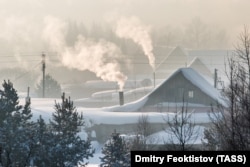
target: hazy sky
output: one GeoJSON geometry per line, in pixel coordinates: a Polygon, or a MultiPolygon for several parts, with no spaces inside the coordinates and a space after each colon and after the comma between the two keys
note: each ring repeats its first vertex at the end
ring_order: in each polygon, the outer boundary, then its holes
{"type": "Polygon", "coordinates": [[[244,25],[250,25],[250,12],[249,8],[250,4],[250,0],[0,0],[0,38],[11,42],[9,43],[27,43],[27,47],[29,43],[35,44],[34,39],[39,40],[44,24],[44,17],[51,16],[68,20],[75,20],[83,22],[86,25],[91,25],[94,23],[104,23],[121,16],[136,16],[144,23],[152,27],[161,27],[168,26],[182,28],[188,25],[195,18],[199,18],[206,24],[215,29],[224,29],[229,36],[231,40],[236,38],[244,25]]]}
{"type": "Polygon", "coordinates": [[[187,24],[193,17],[199,17],[209,24],[216,24],[220,26],[229,27],[229,29],[242,26],[244,24],[249,24],[250,22],[249,16],[250,12],[249,8],[250,4],[250,0],[0,0],[0,13],[1,17],[8,17],[12,16],[23,17],[33,17],[39,19],[47,15],[52,15],[58,17],[69,18],[83,21],[89,23],[102,21],[115,15],[127,16],[136,15],[145,22],[152,25],[165,25],[169,24],[178,25],[187,24]]]}
{"type": "MultiPolygon", "coordinates": [[[[165,27],[170,26],[174,29],[182,29],[188,26],[195,18],[199,18],[204,23],[208,25],[210,29],[218,30],[223,29],[230,38],[230,44],[235,42],[237,37],[242,30],[244,25],[250,25],[250,0],[0,0],[0,46],[1,66],[7,62],[5,61],[13,61],[13,54],[18,61],[22,62],[24,57],[20,56],[26,54],[36,55],[40,56],[42,51],[46,50],[46,46],[40,46],[45,45],[42,41],[42,34],[45,27],[44,20],[49,17],[57,18],[63,20],[75,20],[90,26],[94,23],[100,24],[105,23],[114,23],[115,19],[122,17],[128,17],[135,16],[140,19],[141,22],[152,28],[165,27]],[[10,50],[14,53],[6,53],[10,50]]],[[[24,62],[24,66],[30,67],[30,65],[24,62]]],[[[29,59],[34,59],[34,56],[29,59]]]]}

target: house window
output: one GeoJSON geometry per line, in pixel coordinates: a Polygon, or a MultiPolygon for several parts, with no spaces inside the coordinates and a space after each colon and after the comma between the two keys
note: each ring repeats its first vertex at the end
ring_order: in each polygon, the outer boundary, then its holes
{"type": "Polygon", "coordinates": [[[189,98],[193,98],[194,96],[194,91],[188,91],[188,96],[189,98]]]}

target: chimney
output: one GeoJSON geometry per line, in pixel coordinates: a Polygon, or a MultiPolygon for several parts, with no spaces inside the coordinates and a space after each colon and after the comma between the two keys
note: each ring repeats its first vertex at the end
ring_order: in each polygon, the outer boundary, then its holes
{"type": "Polygon", "coordinates": [[[119,93],[119,100],[121,107],[124,103],[124,94],[121,90],[119,93]]]}

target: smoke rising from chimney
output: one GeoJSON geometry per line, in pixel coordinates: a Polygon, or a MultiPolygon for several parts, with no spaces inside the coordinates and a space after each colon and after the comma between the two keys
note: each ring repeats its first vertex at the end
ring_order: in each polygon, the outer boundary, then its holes
{"type": "Polygon", "coordinates": [[[81,35],[79,35],[77,40],[74,46],[67,46],[65,39],[65,35],[67,29],[67,25],[59,19],[52,17],[47,17],[45,20],[45,28],[43,34],[44,38],[55,51],[58,52],[61,57],[62,64],[67,67],[76,69],[81,70],[88,70],[95,73],[97,77],[98,77],[105,81],[110,81],[117,82],[119,86],[120,90],[122,90],[126,81],[127,77],[121,72],[119,63],[118,63],[117,59],[121,58],[122,56],[121,50],[114,44],[110,42],[103,40],[98,40],[98,41],[86,38],[81,35]]]}
{"type": "Polygon", "coordinates": [[[55,51],[59,53],[62,53],[66,47],[66,43],[65,38],[67,30],[67,28],[68,28],[66,23],[59,19],[51,16],[48,16],[44,19],[45,27],[43,31],[43,38],[47,43],[48,41],[49,46],[55,51]]]}
{"type": "Polygon", "coordinates": [[[127,18],[123,17],[117,21],[117,24],[115,30],[117,36],[121,38],[130,39],[131,39],[141,47],[145,55],[148,57],[149,63],[153,70],[155,70],[155,57],[153,53],[152,54],[153,48],[152,41],[149,33],[150,29],[148,26],[143,25],[141,21],[136,17],[131,17],[127,18]]]}
{"type": "MultiPolygon", "coordinates": [[[[11,68],[17,67],[16,66],[24,68],[26,70],[30,70],[30,57],[25,56],[21,56],[29,52],[33,52],[39,48],[40,51],[39,43],[40,35],[36,32],[40,32],[41,30],[33,16],[27,17],[22,16],[20,15],[16,15],[6,16],[0,15],[0,23],[1,31],[0,35],[1,47],[1,52],[7,54],[11,57],[13,56],[16,59],[13,62],[17,61],[18,64],[14,63],[11,65],[11,68]]],[[[9,64],[7,63],[2,65],[1,66],[0,68],[10,68],[9,64]]]]}

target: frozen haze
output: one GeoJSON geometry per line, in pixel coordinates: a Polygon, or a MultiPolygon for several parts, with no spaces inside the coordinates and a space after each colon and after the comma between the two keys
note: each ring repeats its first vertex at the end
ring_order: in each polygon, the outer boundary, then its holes
{"type": "Polygon", "coordinates": [[[153,70],[155,70],[155,57],[153,53],[153,47],[152,40],[150,36],[150,29],[149,27],[144,25],[137,17],[131,17],[127,18],[123,17],[117,21],[117,24],[115,28],[116,35],[120,37],[120,38],[131,39],[141,47],[146,57],[147,55],[149,62],[149,63],[153,70]]]}
{"type": "Polygon", "coordinates": [[[113,43],[101,39],[97,41],[79,35],[77,40],[74,46],[68,46],[65,41],[65,32],[67,29],[66,23],[57,18],[49,16],[45,18],[45,28],[43,32],[44,39],[48,42],[52,49],[58,53],[59,53],[62,64],[67,67],[70,68],[81,70],[81,71],[88,70],[95,73],[97,77],[98,77],[105,81],[113,81],[118,83],[120,90],[123,90],[124,85],[127,78],[120,70],[120,66],[117,60],[123,56],[119,48],[113,43]]]}
{"type": "MultiPolygon", "coordinates": [[[[157,1],[148,0],[68,0],[64,1],[58,0],[0,0],[0,25],[1,29],[0,38],[0,51],[1,55],[5,55],[7,51],[12,53],[7,53],[7,55],[18,55],[16,60],[24,67],[30,67],[27,57],[21,57],[23,52],[39,56],[44,51],[48,51],[42,39],[41,34],[44,28],[43,21],[47,16],[53,16],[62,20],[72,20],[78,23],[84,23],[89,29],[93,23],[104,24],[108,24],[106,19],[112,17],[117,18],[130,18],[134,16],[140,19],[142,23],[149,26],[153,29],[160,27],[166,30],[169,28],[171,30],[186,29],[190,24],[194,18],[199,18],[213,30],[224,29],[226,34],[228,35],[228,45],[225,47],[232,47],[236,40],[244,25],[250,25],[250,21],[248,17],[250,13],[249,8],[250,4],[249,0],[177,0],[158,0],[157,1]]],[[[169,35],[171,36],[176,31],[172,31],[169,35]]],[[[2,65],[1,68],[6,66],[2,65]]]]}
{"type": "MultiPolygon", "coordinates": [[[[65,36],[68,29],[67,21],[76,21],[76,23],[83,23],[90,31],[93,24],[102,25],[107,25],[107,18],[113,17],[118,18],[117,23],[124,26],[118,29],[128,28],[129,34],[123,35],[121,33],[122,38],[134,38],[137,31],[129,31],[135,27],[128,27],[133,24],[143,28],[144,37],[148,38],[150,31],[159,28],[165,29],[168,34],[161,34],[167,40],[175,40],[174,35],[178,32],[184,32],[180,36],[188,35],[185,30],[191,25],[194,18],[199,18],[212,30],[223,29],[228,36],[228,45],[222,47],[232,47],[238,39],[238,35],[242,30],[244,24],[250,26],[250,12],[249,8],[250,4],[250,0],[141,0],[51,0],[0,0],[0,50],[1,64],[0,69],[13,67],[15,65],[26,68],[34,74],[36,69],[30,67],[40,62],[42,51],[49,52],[47,45],[52,46],[53,50],[57,52],[61,59],[61,63],[65,66],[82,70],[88,70],[93,72],[99,77],[106,81],[113,81],[117,82],[121,90],[127,77],[120,70],[119,60],[124,58],[119,46],[109,41],[102,39],[94,40],[80,34],[74,44],[69,46],[65,41],[65,36]],[[25,58],[23,53],[28,54],[25,58]]],[[[79,108],[79,112],[83,111],[86,117],[94,120],[97,124],[108,123],[111,119],[116,124],[136,122],[141,113],[128,111],[140,107],[146,102],[141,100],[128,105],[92,110],[83,108],[79,108]],[[126,112],[110,112],[117,109],[126,110],[126,112]]],[[[43,115],[44,119],[49,120],[53,111],[54,99],[32,99],[32,110],[35,121],[39,115],[43,115]]],[[[151,43],[149,39],[143,39],[144,44],[137,38],[134,40],[141,45],[151,64],[154,69],[154,58],[152,54],[154,43],[151,43]]],[[[193,117],[201,123],[207,123],[209,119],[206,113],[198,113],[193,117]]],[[[163,117],[158,113],[148,113],[152,117],[152,121],[157,122],[163,117]]],[[[68,78],[70,77],[61,72],[62,77],[68,78]]],[[[213,38],[208,30],[208,38],[213,38]]],[[[42,69],[36,68],[40,75],[42,69]]],[[[216,38],[220,44],[220,38],[216,38]]],[[[190,40],[189,43],[195,42],[190,40]]]]}
{"type": "Polygon", "coordinates": [[[38,19],[40,19],[47,15],[53,15],[62,18],[73,18],[77,20],[81,20],[88,24],[92,24],[94,22],[98,22],[103,21],[104,17],[114,14],[122,16],[134,15],[140,18],[148,24],[159,26],[170,24],[171,25],[181,25],[186,24],[193,18],[199,16],[203,20],[205,20],[216,25],[222,26],[226,28],[231,32],[232,29],[236,30],[244,24],[249,24],[250,22],[248,18],[249,12],[250,1],[246,0],[179,0],[159,0],[155,1],[149,0],[73,0],[75,1],[68,0],[64,1],[58,0],[0,0],[0,10],[2,16],[21,16],[28,17],[33,16],[38,19]]]}
{"type": "Polygon", "coordinates": [[[1,11],[6,14],[8,13],[14,13],[26,15],[30,13],[40,16],[47,14],[51,14],[66,18],[68,17],[72,17],[85,20],[91,23],[93,20],[98,21],[104,18],[99,17],[105,15],[103,14],[111,13],[115,11],[121,13],[121,15],[133,14],[141,17],[155,24],[164,24],[165,21],[171,23],[175,20],[179,23],[184,22],[188,19],[199,15],[210,21],[212,20],[227,22],[226,26],[241,22],[243,20],[247,19],[248,6],[250,6],[250,2],[247,0],[199,0],[159,0],[155,1],[149,0],[82,0],[65,0],[67,1],[55,0],[52,1],[48,0],[0,0],[1,7],[1,11]],[[167,15],[169,17],[168,21],[164,19],[167,15]],[[229,20],[225,20],[225,18],[232,18],[229,20]],[[214,11],[209,13],[209,16],[207,11],[214,11]],[[238,21],[235,17],[239,17],[238,21]]]}

